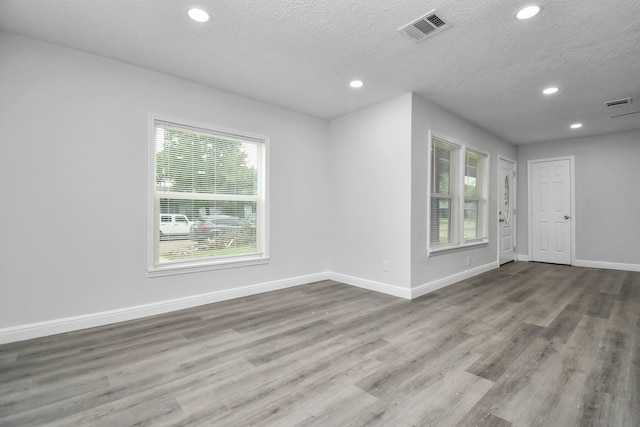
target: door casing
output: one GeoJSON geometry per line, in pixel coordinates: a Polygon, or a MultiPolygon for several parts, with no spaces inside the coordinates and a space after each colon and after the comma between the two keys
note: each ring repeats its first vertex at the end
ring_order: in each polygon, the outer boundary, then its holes
{"type": "Polygon", "coordinates": [[[568,160],[570,164],[570,185],[569,183],[570,192],[570,265],[575,265],[576,254],[575,253],[575,226],[576,222],[575,213],[575,156],[565,156],[561,157],[547,158],[540,159],[528,160],[527,166],[528,166],[527,176],[528,186],[528,252],[529,254],[528,259],[535,262],[533,255],[533,208],[532,173],[533,164],[538,163],[551,162],[563,160],[568,160]]]}

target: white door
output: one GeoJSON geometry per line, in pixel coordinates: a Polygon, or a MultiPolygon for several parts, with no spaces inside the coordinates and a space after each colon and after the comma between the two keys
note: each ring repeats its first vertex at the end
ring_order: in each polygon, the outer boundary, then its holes
{"type": "Polygon", "coordinates": [[[562,264],[571,264],[572,257],[571,236],[572,231],[571,224],[571,192],[572,186],[571,179],[572,175],[571,170],[572,164],[571,159],[536,161],[531,162],[530,174],[531,234],[532,249],[531,260],[535,261],[562,264]]]}
{"type": "Polygon", "coordinates": [[[499,251],[499,261],[500,265],[510,262],[515,260],[515,187],[515,164],[507,159],[500,158],[499,191],[498,203],[499,233],[499,240],[500,244],[499,251]]]}

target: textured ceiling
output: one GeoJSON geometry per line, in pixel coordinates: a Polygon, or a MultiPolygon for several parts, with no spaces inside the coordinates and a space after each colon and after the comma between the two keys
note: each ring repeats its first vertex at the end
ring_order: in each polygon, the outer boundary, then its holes
{"type": "Polygon", "coordinates": [[[640,110],[640,0],[538,0],[543,9],[540,15],[526,22],[513,18],[517,8],[532,2],[496,0],[232,0],[0,0],[0,29],[91,52],[323,118],[332,118],[407,92],[414,92],[469,120],[512,143],[520,144],[640,129],[640,114],[609,119],[610,115],[640,110]],[[397,29],[435,8],[453,25],[448,30],[417,44],[398,33],[397,29]],[[213,14],[208,24],[193,23],[186,17],[186,9],[196,4],[213,14]],[[631,106],[606,109],[603,102],[624,97],[635,98],[631,106]],[[541,90],[548,85],[557,85],[562,90],[554,96],[542,95],[541,90]],[[347,83],[356,77],[365,81],[365,86],[355,91],[347,83]],[[579,121],[585,124],[580,130],[569,130],[569,124],[579,121]]]}

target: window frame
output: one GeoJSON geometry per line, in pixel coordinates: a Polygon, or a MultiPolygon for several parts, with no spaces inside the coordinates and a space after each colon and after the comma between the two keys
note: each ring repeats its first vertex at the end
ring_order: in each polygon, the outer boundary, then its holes
{"type": "Polygon", "coordinates": [[[488,240],[488,236],[487,223],[486,219],[488,214],[487,188],[488,176],[488,154],[479,151],[470,147],[466,147],[464,151],[464,172],[462,176],[466,182],[467,172],[467,155],[470,153],[482,159],[482,164],[476,165],[476,176],[477,184],[476,188],[479,188],[474,197],[467,196],[463,186],[463,213],[462,226],[463,230],[462,239],[464,244],[471,244],[488,240]],[[466,210],[466,205],[469,200],[477,204],[477,227],[476,234],[482,234],[481,236],[468,239],[465,237],[464,226],[464,210],[466,210]]]}
{"type": "Polygon", "coordinates": [[[231,129],[213,124],[198,122],[149,112],[148,117],[147,194],[147,277],[154,277],[195,272],[264,264],[269,263],[269,149],[270,141],[268,136],[253,133],[242,130],[231,129]],[[259,153],[257,157],[258,175],[258,189],[256,199],[256,253],[219,257],[215,258],[211,257],[200,260],[180,261],[164,264],[158,264],[158,248],[155,242],[159,243],[160,199],[156,193],[156,164],[155,142],[156,121],[175,126],[233,138],[237,138],[258,143],[259,153]]]}
{"type": "Polygon", "coordinates": [[[459,178],[459,158],[461,151],[461,146],[448,140],[435,136],[430,137],[429,156],[429,244],[431,248],[432,244],[431,227],[432,201],[435,199],[440,200],[449,199],[449,228],[448,232],[449,238],[449,243],[441,244],[436,246],[442,248],[450,247],[455,245],[459,238],[455,224],[457,223],[456,219],[458,215],[459,208],[458,204],[459,200],[456,196],[459,178]],[[450,153],[449,162],[449,172],[448,176],[449,186],[449,193],[434,192],[432,187],[435,181],[435,175],[433,149],[436,144],[435,139],[450,153]]]}
{"type": "Polygon", "coordinates": [[[428,142],[428,165],[429,169],[428,178],[427,241],[427,251],[429,255],[486,244],[489,242],[488,224],[489,208],[488,198],[489,190],[489,181],[490,157],[489,153],[467,144],[436,132],[430,131],[428,142]],[[434,244],[432,240],[432,204],[434,199],[440,199],[441,193],[434,193],[432,187],[434,178],[433,161],[433,148],[436,141],[452,147],[451,163],[455,161],[455,165],[451,165],[450,170],[454,170],[455,176],[450,176],[451,189],[450,204],[451,229],[449,232],[452,237],[450,243],[440,244],[434,244]],[[478,156],[483,160],[481,170],[477,173],[478,191],[476,196],[470,197],[465,196],[465,178],[467,174],[467,153],[472,153],[478,156]],[[464,230],[465,218],[465,205],[467,201],[478,202],[477,223],[479,237],[466,239],[464,230]]]}

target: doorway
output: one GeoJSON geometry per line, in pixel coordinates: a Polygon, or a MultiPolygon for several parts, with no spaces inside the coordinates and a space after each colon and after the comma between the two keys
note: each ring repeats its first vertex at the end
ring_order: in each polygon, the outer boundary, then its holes
{"type": "Polygon", "coordinates": [[[529,161],[529,201],[530,211],[529,224],[530,260],[535,261],[571,265],[573,258],[573,224],[574,188],[573,190],[574,162],[573,156],[560,158],[535,160],[529,161]]]}
{"type": "Polygon", "coordinates": [[[516,187],[515,183],[516,177],[515,161],[503,157],[499,157],[499,165],[498,186],[499,190],[498,203],[498,216],[499,222],[498,226],[499,254],[499,264],[501,265],[515,260],[515,248],[516,244],[515,235],[516,214],[515,203],[515,195],[516,187]]]}

